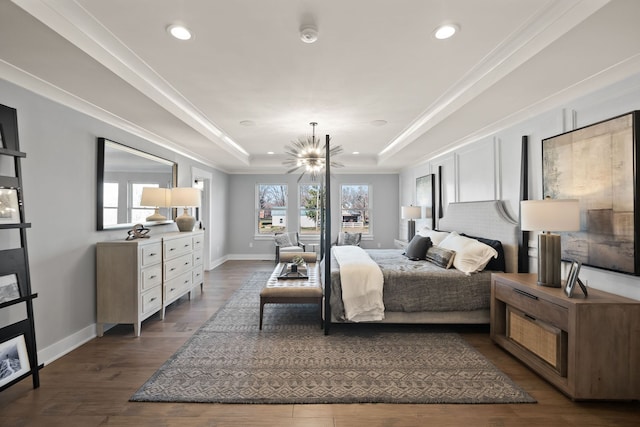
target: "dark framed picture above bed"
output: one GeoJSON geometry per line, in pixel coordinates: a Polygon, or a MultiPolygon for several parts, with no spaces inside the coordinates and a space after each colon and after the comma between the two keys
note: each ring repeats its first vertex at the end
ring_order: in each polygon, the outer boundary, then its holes
{"type": "Polygon", "coordinates": [[[635,208],[638,192],[638,178],[634,167],[638,162],[638,140],[640,136],[638,125],[640,110],[629,113],[542,140],[543,196],[555,199],[578,199],[580,203],[580,231],[560,233],[562,237],[562,259],[576,260],[585,265],[640,276],[640,260],[637,240],[640,229],[639,212],[635,208]]]}
{"type": "Polygon", "coordinates": [[[427,225],[433,229],[435,228],[435,205],[434,201],[435,187],[435,174],[429,174],[424,176],[423,176],[416,179],[416,204],[424,208],[423,217],[427,219],[427,225]]]}

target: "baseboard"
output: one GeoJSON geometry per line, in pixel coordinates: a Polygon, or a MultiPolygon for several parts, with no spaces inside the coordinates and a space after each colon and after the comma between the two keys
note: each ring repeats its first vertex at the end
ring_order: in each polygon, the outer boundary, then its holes
{"type": "Polygon", "coordinates": [[[39,351],[38,352],[38,361],[45,364],[45,366],[49,364],[77,348],[96,337],[96,325],[92,324],[73,334],[39,351]]]}
{"type": "Polygon", "coordinates": [[[275,261],[275,253],[270,253],[268,254],[231,254],[227,256],[228,260],[254,260],[275,261]]]}

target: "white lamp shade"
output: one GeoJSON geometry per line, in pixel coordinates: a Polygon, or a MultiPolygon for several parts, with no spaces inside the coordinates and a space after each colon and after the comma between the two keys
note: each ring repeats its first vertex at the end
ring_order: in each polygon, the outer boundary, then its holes
{"type": "Polygon", "coordinates": [[[189,187],[176,187],[171,190],[171,206],[178,207],[193,207],[200,206],[200,195],[201,191],[197,188],[189,187]]]}
{"type": "Polygon", "coordinates": [[[402,219],[416,219],[421,218],[421,210],[422,210],[420,206],[402,206],[401,209],[401,215],[402,219]]]}
{"type": "Polygon", "coordinates": [[[521,202],[521,229],[525,231],[545,231],[549,232],[558,231],[576,231],[580,229],[580,212],[579,201],[575,199],[546,199],[544,200],[530,200],[521,202]]]}
{"type": "Polygon", "coordinates": [[[166,188],[147,187],[143,187],[141,197],[140,206],[155,207],[171,207],[171,190],[166,188]]]}

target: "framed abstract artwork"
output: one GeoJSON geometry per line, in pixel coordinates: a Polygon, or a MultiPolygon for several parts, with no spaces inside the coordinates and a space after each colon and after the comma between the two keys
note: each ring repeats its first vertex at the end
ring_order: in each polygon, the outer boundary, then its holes
{"type": "Polygon", "coordinates": [[[430,174],[423,176],[416,179],[416,205],[426,208],[423,212],[423,218],[427,218],[427,224],[431,229],[435,228],[435,205],[434,201],[435,187],[435,183],[434,174],[430,174]]]}
{"type": "Polygon", "coordinates": [[[3,369],[0,369],[0,387],[29,372],[31,368],[28,356],[24,334],[10,339],[7,341],[0,343],[0,361],[2,359],[3,369]]]}
{"type": "Polygon", "coordinates": [[[542,140],[543,196],[555,199],[578,199],[580,203],[580,231],[560,233],[562,237],[562,258],[576,260],[585,265],[640,276],[638,243],[639,216],[635,206],[637,198],[638,180],[635,166],[638,162],[638,141],[639,137],[638,122],[640,111],[636,111],[542,140]]]}

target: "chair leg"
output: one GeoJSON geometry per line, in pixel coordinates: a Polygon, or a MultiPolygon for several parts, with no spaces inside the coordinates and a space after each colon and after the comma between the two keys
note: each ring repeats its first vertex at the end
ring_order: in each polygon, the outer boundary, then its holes
{"type": "Polygon", "coordinates": [[[259,330],[262,330],[263,320],[263,312],[265,303],[261,298],[260,307],[259,326],[259,330]]]}

